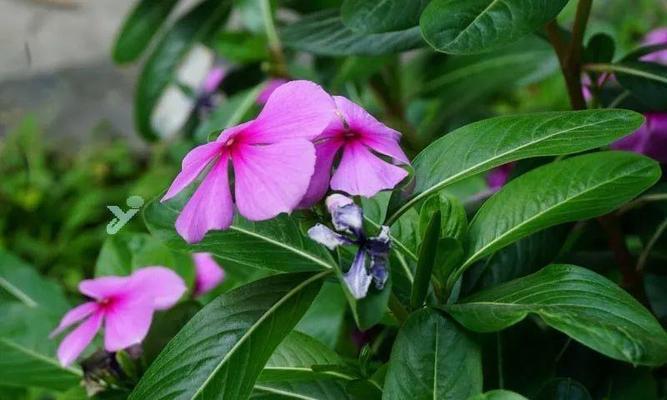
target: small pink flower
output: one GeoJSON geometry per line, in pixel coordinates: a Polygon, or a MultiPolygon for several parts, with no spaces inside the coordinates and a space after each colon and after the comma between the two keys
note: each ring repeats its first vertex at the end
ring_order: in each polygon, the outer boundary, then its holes
{"type": "Polygon", "coordinates": [[[667,164],[667,113],[649,113],[645,115],[646,121],[644,125],[634,133],[617,141],[611,145],[612,149],[631,151],[643,154],[654,159],[660,163],[667,164]]]}
{"type": "Polygon", "coordinates": [[[492,170],[487,174],[486,179],[487,185],[491,191],[497,191],[501,189],[507,182],[511,174],[515,167],[515,163],[507,163],[496,168],[492,170]]]}
{"type": "Polygon", "coordinates": [[[295,209],[306,192],[315,164],[315,150],[311,140],[320,134],[334,117],[335,106],[331,97],[318,85],[307,81],[294,81],[283,85],[274,91],[260,114],[256,119],[223,131],[216,141],[196,147],[183,160],[181,173],[175,179],[162,201],[172,198],[190,184],[210,165],[210,170],[183,209],[176,222],[176,230],[188,243],[199,242],[209,230],[226,229],[232,224],[235,203],[240,214],[250,220],[257,221],[270,219],[283,212],[290,212],[295,209]],[[228,172],[230,160],[234,171],[234,200],[233,202],[228,172]]]}
{"type": "Polygon", "coordinates": [[[193,256],[196,272],[195,283],[195,295],[202,295],[218,286],[224,280],[224,271],[215,260],[210,253],[205,253],[201,252],[199,253],[194,253],[193,256]]]}
{"type": "Polygon", "coordinates": [[[288,82],[288,80],[280,78],[274,78],[276,79],[271,79],[267,81],[257,97],[256,102],[257,104],[262,105],[266,104],[268,100],[274,91],[279,87],[288,82]]]}
{"type": "Polygon", "coordinates": [[[332,189],[345,192],[351,195],[360,195],[366,197],[372,197],[380,191],[395,188],[408,174],[404,169],[380,158],[378,154],[384,155],[401,164],[409,164],[409,160],[399,145],[400,133],[384,125],[358,105],[343,97],[335,96],[335,101],[339,118],[334,119],[323,133],[315,140],[317,155],[315,171],[307,193],[302,202],[302,206],[309,206],[320,200],[326,193],[330,185],[332,189]],[[332,178],[332,168],[338,152],[343,153],[332,178]]]}
{"type": "Polygon", "coordinates": [[[132,275],[124,277],[110,276],[80,282],[79,287],[80,292],[93,299],[70,310],[63,318],[51,337],[55,336],[67,328],[81,321],[80,325],[69,333],[60,344],[57,353],[58,359],[63,366],[71,364],[90,343],[104,322],[105,326],[104,348],[111,352],[120,350],[141,342],[148,332],[154,311],[168,309],[176,303],[186,290],[183,280],[170,269],[162,267],[147,267],[135,271],[132,275]]]}
{"type": "MultiPolygon", "coordinates": [[[[658,45],[663,45],[667,44],[667,28],[658,28],[648,33],[644,38],[643,45],[647,46],[658,45]]],[[[642,61],[654,62],[662,64],[667,64],[667,50],[661,50],[648,54],[641,58],[642,61]]]]}

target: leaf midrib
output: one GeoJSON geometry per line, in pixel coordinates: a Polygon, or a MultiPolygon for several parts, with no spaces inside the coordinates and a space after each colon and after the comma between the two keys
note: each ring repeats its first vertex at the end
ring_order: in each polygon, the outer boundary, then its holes
{"type": "Polygon", "coordinates": [[[35,308],[40,304],[35,300],[22,290],[4,278],[0,276],[0,287],[4,289],[16,298],[22,303],[31,308],[35,308]]]}
{"type": "Polygon", "coordinates": [[[458,42],[463,35],[474,25],[475,25],[478,20],[497,4],[501,0],[492,0],[490,4],[480,13],[464,28],[458,33],[456,37],[447,43],[444,47],[450,47],[458,42]]]}
{"type": "Polygon", "coordinates": [[[214,369],[211,371],[206,379],[199,387],[191,397],[191,400],[196,399],[205,387],[209,384],[211,380],[235,353],[239,347],[243,345],[246,341],[264,321],[268,318],[289,299],[294,295],[299,292],[307,286],[331,273],[331,270],[326,270],[315,275],[291,289],[265,312],[241,337],[227,353],[214,369]]]}

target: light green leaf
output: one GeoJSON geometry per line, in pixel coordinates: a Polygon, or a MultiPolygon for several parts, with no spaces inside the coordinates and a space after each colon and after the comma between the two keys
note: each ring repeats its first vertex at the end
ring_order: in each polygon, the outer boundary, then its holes
{"type": "Polygon", "coordinates": [[[661,172],[658,163],[646,157],[634,153],[618,152],[602,152],[583,155],[546,165],[533,170],[511,181],[483,205],[471,222],[468,234],[468,255],[464,264],[464,268],[473,262],[494,252],[519,239],[538,231],[561,223],[596,217],[607,213],[633,198],[651,186],[659,179],[661,172]]]}
{"type": "Polygon", "coordinates": [[[515,41],[524,36],[542,27],[548,22],[556,17],[569,0],[433,0],[426,8],[422,14],[420,24],[425,39],[436,50],[453,54],[470,54],[484,52],[515,41]]]}
{"type": "Polygon", "coordinates": [[[372,33],[396,31],[411,28],[418,25],[421,13],[430,0],[345,0],[341,8],[341,17],[345,25],[355,31],[366,33],[372,33]]]}
{"type": "Polygon", "coordinates": [[[400,330],[392,349],[389,367],[385,380],[383,400],[402,400],[406,399],[421,400],[461,400],[482,392],[482,369],[480,348],[458,325],[436,311],[431,309],[423,309],[412,314],[400,330]]]}
{"type": "Polygon", "coordinates": [[[275,275],[225,293],[206,306],[190,320],[182,330],[174,337],[151,365],[129,397],[131,399],[162,398],[177,399],[239,399],[249,397],[257,378],[274,350],[302,317],[319,291],[323,278],[330,273],[326,271],[317,274],[303,273],[275,275]]]}
{"type": "Polygon", "coordinates": [[[115,42],[112,55],[115,62],[121,64],[135,61],[141,54],[149,44],[152,39],[162,26],[173,9],[179,0],[140,0],[132,11],[130,15],[126,18],[115,42]]]}
{"type": "Polygon", "coordinates": [[[611,109],[568,112],[552,112],[499,117],[481,121],[465,126],[435,141],[417,156],[413,163],[415,170],[415,187],[412,197],[390,212],[387,222],[392,223],[409,208],[453,183],[512,161],[533,157],[561,155],[585,151],[606,145],[619,138],[635,131],[643,122],[643,116],[632,111],[611,109]]]}
{"type": "Polygon", "coordinates": [[[393,32],[372,34],[356,33],[343,25],[337,10],[328,10],[307,16],[295,23],[289,25],[280,32],[285,46],[299,50],[321,55],[341,56],[346,55],[380,55],[400,52],[418,47],[423,43],[418,27],[393,32]]]}
{"type": "Polygon", "coordinates": [[[643,365],[661,365],[667,361],[667,334],[651,314],[629,294],[605,278],[587,269],[570,265],[551,265],[536,273],[478,293],[463,300],[459,303],[446,306],[446,310],[460,323],[470,330],[481,332],[492,332],[504,329],[517,323],[529,315],[539,316],[548,325],[566,334],[575,340],[611,358],[643,365]]]}
{"type": "Polygon", "coordinates": [[[197,5],[174,24],[158,43],[146,61],[138,81],[135,99],[135,119],[138,131],[148,139],[157,139],[159,135],[151,125],[151,114],[165,88],[175,79],[177,69],[191,48],[197,43],[203,41],[219,30],[229,15],[231,0],[205,0],[197,5]]]}
{"type": "Polygon", "coordinates": [[[335,262],[325,248],[304,236],[296,220],[292,216],[282,215],[269,221],[253,223],[237,216],[233,225],[227,230],[209,232],[201,242],[190,246],[179,236],[174,227],[179,211],[189,194],[185,193],[166,203],[160,203],[156,198],[144,208],[144,218],[150,232],[170,247],[177,250],[210,252],[220,259],[223,266],[231,265],[235,267],[258,268],[286,272],[322,270],[335,267],[335,262]]]}

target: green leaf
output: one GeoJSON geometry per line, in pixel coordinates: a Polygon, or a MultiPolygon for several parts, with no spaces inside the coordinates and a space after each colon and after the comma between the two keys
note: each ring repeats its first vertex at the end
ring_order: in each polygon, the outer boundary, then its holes
{"type": "Polygon", "coordinates": [[[152,39],[162,26],[173,9],[179,0],[140,0],[130,14],[125,20],[116,40],[114,46],[112,53],[112,57],[115,62],[121,64],[135,61],[141,54],[149,44],[152,39]]]}
{"type": "Polygon", "coordinates": [[[345,25],[355,31],[366,33],[373,33],[395,31],[407,29],[418,25],[421,13],[430,0],[345,0],[341,8],[341,18],[345,25]]]}
{"type": "Polygon", "coordinates": [[[432,274],[436,259],[437,250],[440,237],[441,227],[441,211],[436,211],[426,229],[422,242],[411,294],[410,305],[413,310],[423,305],[429,290],[432,274]]]}
{"type": "Polygon", "coordinates": [[[422,14],[420,24],[425,40],[436,50],[453,54],[469,54],[485,52],[512,42],[540,28],[549,21],[555,18],[569,0],[433,0],[426,8],[422,14]]]}
{"type": "Polygon", "coordinates": [[[207,0],[200,3],[175,23],[161,39],[147,60],[139,77],[135,99],[135,119],[138,131],[148,139],[155,139],[160,136],[153,128],[151,124],[151,114],[165,88],[175,79],[177,68],[193,45],[206,39],[219,30],[227,18],[230,10],[231,0],[207,0]]]}
{"type": "MultiPolygon", "coordinates": [[[[308,380],[321,379],[328,376],[324,373],[320,373],[313,370],[314,366],[332,366],[344,367],[344,361],[334,351],[315,339],[305,334],[295,331],[288,335],[271,356],[257,381],[266,382],[308,380]]],[[[329,378],[355,379],[355,376],[345,376],[330,374],[329,378]]]]}
{"type": "Polygon", "coordinates": [[[257,400],[336,400],[351,400],[353,399],[346,391],[344,383],[332,380],[314,380],[310,381],[286,382],[275,382],[259,383],[255,385],[254,390],[250,399],[257,400]]]}
{"type": "Polygon", "coordinates": [[[269,221],[253,223],[237,216],[232,226],[227,230],[209,232],[201,242],[190,246],[175,231],[175,221],[188,195],[185,193],[166,203],[160,203],[156,198],[144,208],[144,218],[149,231],[168,246],[176,250],[209,252],[217,256],[225,266],[230,264],[236,268],[258,268],[286,272],[322,270],[335,267],[335,262],[325,248],[304,236],[296,220],[292,216],[282,215],[269,221]]]}
{"type": "Polygon", "coordinates": [[[280,33],[285,46],[298,50],[305,51],[320,55],[340,56],[345,55],[380,55],[400,52],[418,47],[423,43],[418,27],[393,32],[372,34],[356,33],[343,25],[337,10],[329,10],[306,16],[299,21],[284,28],[280,33]]]}
{"type": "Polygon", "coordinates": [[[575,340],[611,358],[629,362],[635,365],[661,365],[667,361],[667,334],[656,320],[639,302],[612,282],[592,271],[572,265],[551,265],[536,273],[478,293],[463,300],[459,303],[446,306],[446,310],[460,323],[469,329],[479,332],[492,332],[504,329],[517,323],[529,315],[539,316],[546,324],[566,334],[575,340]]]}
{"type": "Polygon", "coordinates": [[[467,400],[527,400],[525,397],[517,393],[505,390],[493,390],[488,392],[471,397],[467,400]]]}
{"type": "Polygon", "coordinates": [[[603,146],[638,129],[643,122],[643,117],[637,113],[625,110],[591,110],[585,111],[539,113],[514,116],[504,116],[480,121],[463,127],[435,141],[419,154],[412,163],[415,169],[415,187],[413,195],[399,207],[393,211],[387,221],[392,223],[409,208],[453,183],[512,161],[534,157],[559,155],[580,152],[603,146]]]}
{"type": "Polygon", "coordinates": [[[448,399],[455,400],[464,399],[482,392],[482,374],[481,353],[479,347],[458,325],[436,311],[431,309],[424,309],[412,314],[400,330],[392,349],[389,367],[385,380],[383,400],[397,400],[412,399],[417,400],[448,399]]]}
{"type": "Polygon", "coordinates": [[[64,313],[69,309],[69,305],[58,285],[43,278],[36,271],[19,259],[0,250],[0,327],[0,386],[38,387],[60,391],[65,390],[77,384],[81,378],[81,372],[74,368],[64,368],[54,359],[56,342],[48,339],[48,335],[53,330],[64,313]]]}
{"type": "Polygon", "coordinates": [[[419,215],[419,227],[421,238],[425,235],[430,222],[434,217],[436,212],[439,212],[441,221],[440,228],[439,237],[444,238],[462,239],[467,231],[468,225],[467,215],[464,207],[459,199],[441,191],[437,196],[433,196],[422,205],[419,215]]]}
{"type": "Polygon", "coordinates": [[[468,234],[468,253],[464,267],[521,238],[548,227],[567,222],[596,217],[607,213],[633,198],[651,186],[659,179],[661,172],[658,163],[646,157],[634,153],[618,152],[601,152],[578,156],[537,168],[511,181],[483,205],[471,222],[468,234]]]}
{"type": "Polygon", "coordinates": [[[323,278],[330,273],[326,271],[317,274],[303,273],[275,275],[233,290],[222,295],[202,309],[170,342],[148,369],[132,393],[129,399],[162,398],[176,399],[245,398],[250,395],[256,379],[274,350],[302,317],[319,291],[323,278]]]}
{"type": "Polygon", "coordinates": [[[347,308],[347,302],[342,288],[338,282],[332,281],[325,282],[319,294],[306,314],[299,323],[295,329],[299,331],[311,336],[324,344],[330,348],[335,348],[342,329],[347,308]]]}
{"type": "Polygon", "coordinates": [[[613,69],[614,73],[618,80],[619,84],[629,91],[640,101],[654,110],[664,110],[667,106],[667,66],[661,65],[656,63],[640,62],[631,62],[627,61],[616,65],[613,69]]]}
{"type": "Polygon", "coordinates": [[[590,400],[593,399],[584,385],[570,378],[555,378],[546,384],[540,391],[537,396],[537,400],[590,400]]]}

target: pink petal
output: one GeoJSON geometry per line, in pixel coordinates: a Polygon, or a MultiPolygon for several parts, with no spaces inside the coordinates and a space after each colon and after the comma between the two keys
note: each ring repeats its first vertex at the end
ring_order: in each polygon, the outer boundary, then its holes
{"type": "Polygon", "coordinates": [[[82,320],[90,315],[98,309],[98,306],[96,302],[86,302],[72,309],[66,313],[60,322],[58,326],[48,337],[53,337],[57,335],[70,326],[82,320]]]}
{"type": "Polygon", "coordinates": [[[158,310],[165,310],[175,305],[187,289],[185,283],[181,277],[171,269],[165,267],[156,266],[152,267],[145,267],[135,271],[132,275],[132,294],[138,296],[151,296],[153,307],[158,310]]]}
{"type": "Polygon", "coordinates": [[[57,352],[57,356],[62,366],[66,366],[71,364],[91,342],[102,324],[103,316],[103,312],[94,312],[88,319],[66,336],[59,346],[57,352]]]}
{"type": "Polygon", "coordinates": [[[272,79],[265,83],[263,88],[258,95],[256,100],[257,104],[264,105],[275,90],[282,85],[288,82],[286,79],[272,79]]]}
{"type": "Polygon", "coordinates": [[[401,168],[388,163],[382,160],[373,154],[363,145],[359,143],[352,142],[345,146],[342,159],[331,181],[331,189],[343,191],[352,195],[360,195],[366,197],[372,197],[380,191],[386,189],[392,189],[402,181],[408,174],[406,171],[401,168]]]}
{"type": "Polygon", "coordinates": [[[195,294],[200,295],[205,293],[211,290],[220,284],[224,278],[224,270],[220,267],[211,254],[207,253],[194,253],[193,256],[196,271],[195,288],[195,294]]]}
{"type": "Polygon", "coordinates": [[[309,187],[299,206],[305,208],[310,207],[322,199],[328,190],[331,175],[331,171],[335,157],[343,143],[341,140],[331,139],[333,140],[327,140],[315,146],[316,150],[316,161],[314,169],[314,173],[310,181],[309,187]]]}
{"type": "Polygon", "coordinates": [[[203,170],[220,152],[223,146],[218,142],[212,142],[196,147],[187,154],[182,163],[182,169],[161,201],[165,201],[175,196],[196,179],[203,170]]]}
{"type": "Polygon", "coordinates": [[[313,174],[315,162],[315,150],[313,144],[307,140],[294,139],[273,144],[260,146],[246,145],[237,147],[232,156],[234,167],[236,183],[235,191],[237,207],[242,215],[251,220],[264,220],[272,218],[283,212],[290,212],[295,209],[307,191],[310,179],[313,174]]]}
{"type": "Polygon", "coordinates": [[[335,116],[335,106],[332,98],[317,84],[304,80],[289,82],[277,88],[271,95],[262,111],[250,128],[247,138],[249,143],[274,143],[281,140],[288,139],[301,138],[310,140],[320,135],[335,116]]]}
{"type": "Polygon", "coordinates": [[[130,281],[130,277],[107,276],[89,280],[84,280],[79,283],[79,291],[88,296],[97,300],[101,300],[124,295],[128,290],[130,281]]]}
{"type": "Polygon", "coordinates": [[[152,302],[148,296],[130,297],[121,300],[111,305],[106,312],[104,346],[107,351],[117,351],[139,343],[144,339],[149,330],[154,310],[152,302]]]}
{"type": "Polygon", "coordinates": [[[401,134],[381,123],[360,106],[341,96],[335,96],[334,99],[337,107],[347,122],[350,130],[360,134],[362,143],[371,148],[375,151],[391,157],[408,165],[409,161],[399,144],[401,134]]]}
{"type": "Polygon", "coordinates": [[[176,231],[189,243],[199,242],[209,230],[229,228],[233,219],[233,205],[229,186],[228,169],[228,156],[223,156],[214,166],[182,210],[176,221],[176,231]]]}

